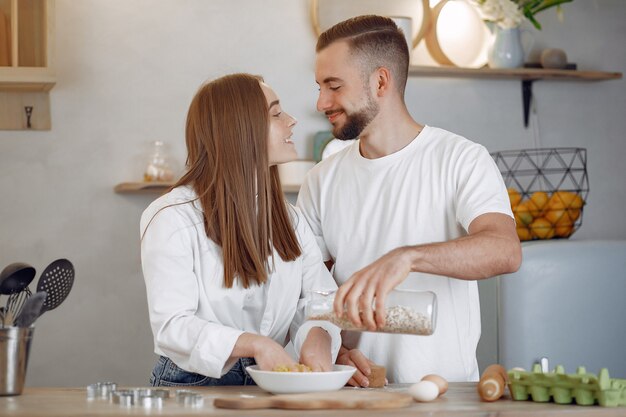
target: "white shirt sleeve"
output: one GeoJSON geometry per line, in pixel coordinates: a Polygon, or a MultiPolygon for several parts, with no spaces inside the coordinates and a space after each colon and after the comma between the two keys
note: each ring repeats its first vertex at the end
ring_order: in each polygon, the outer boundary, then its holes
{"type": "Polygon", "coordinates": [[[315,183],[317,169],[313,168],[306,176],[298,194],[297,205],[308,224],[321,253],[322,261],[325,262],[332,259],[323,236],[320,211],[320,203],[319,201],[320,191],[317,183],[315,183]]]}
{"type": "Polygon", "coordinates": [[[145,230],[141,245],[142,267],[146,286],[150,319],[156,346],[177,365],[185,370],[216,378],[221,377],[229,368],[227,363],[237,340],[243,331],[201,319],[195,315],[199,301],[199,279],[195,274],[193,268],[194,264],[191,234],[190,230],[194,229],[193,225],[186,224],[175,206],[164,208],[152,217],[153,213],[145,211],[141,231],[145,230]],[[146,231],[145,226],[152,219],[146,231]]]}
{"type": "Polygon", "coordinates": [[[455,174],[456,185],[457,220],[467,232],[470,224],[478,216],[488,213],[502,213],[513,217],[511,210],[508,194],[500,172],[492,157],[482,145],[472,144],[471,149],[465,152],[456,165],[457,169],[455,174]]]}
{"type": "Polygon", "coordinates": [[[314,290],[337,290],[337,285],[322,261],[322,257],[313,234],[299,209],[294,208],[297,214],[295,227],[302,250],[302,289],[295,316],[290,327],[290,332],[295,351],[299,358],[302,346],[311,328],[320,327],[328,332],[332,340],[331,347],[332,361],[335,362],[341,345],[341,329],[328,321],[306,321],[305,312],[309,291],[314,290]]]}

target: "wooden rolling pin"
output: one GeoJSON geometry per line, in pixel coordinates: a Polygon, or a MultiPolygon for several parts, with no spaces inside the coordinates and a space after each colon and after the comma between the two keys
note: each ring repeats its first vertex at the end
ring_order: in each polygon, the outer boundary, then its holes
{"type": "Polygon", "coordinates": [[[498,400],[505,392],[506,385],[508,384],[508,376],[506,370],[500,364],[492,364],[486,368],[477,386],[478,393],[482,401],[490,402],[498,400]]]}

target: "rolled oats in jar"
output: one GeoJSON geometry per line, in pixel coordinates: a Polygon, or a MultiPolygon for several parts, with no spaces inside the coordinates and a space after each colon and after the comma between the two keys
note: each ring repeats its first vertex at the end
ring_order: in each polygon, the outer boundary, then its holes
{"type": "MultiPolygon", "coordinates": [[[[419,335],[431,335],[435,332],[437,309],[437,298],[435,292],[403,289],[394,289],[387,296],[385,302],[385,325],[374,332],[419,335]]],[[[349,320],[345,313],[341,318],[336,315],[333,308],[334,299],[336,291],[332,290],[316,290],[310,292],[306,308],[306,314],[307,320],[318,320],[329,321],[344,330],[363,331],[368,331],[365,326],[357,327],[349,320]]]]}

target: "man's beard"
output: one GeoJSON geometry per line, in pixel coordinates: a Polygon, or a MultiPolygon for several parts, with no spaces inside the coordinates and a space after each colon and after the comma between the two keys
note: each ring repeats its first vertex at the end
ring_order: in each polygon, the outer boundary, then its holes
{"type": "Polygon", "coordinates": [[[349,140],[356,139],[373,119],[376,117],[379,111],[379,107],[370,95],[367,103],[364,108],[352,114],[346,113],[346,121],[343,126],[334,128],[332,132],[335,138],[342,140],[349,140]]]}

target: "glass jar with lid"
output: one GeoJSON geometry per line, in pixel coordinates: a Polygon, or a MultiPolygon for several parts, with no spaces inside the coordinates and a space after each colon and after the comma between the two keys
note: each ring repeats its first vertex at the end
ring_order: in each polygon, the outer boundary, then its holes
{"type": "MultiPolygon", "coordinates": [[[[403,289],[395,289],[390,291],[385,300],[385,325],[381,328],[376,329],[375,332],[419,335],[432,335],[435,330],[437,314],[437,298],[435,292],[403,289]]],[[[368,331],[365,326],[357,327],[351,322],[345,313],[342,317],[338,317],[334,311],[333,306],[336,290],[315,290],[310,292],[305,312],[307,320],[322,320],[331,322],[344,330],[368,331]]]]}

